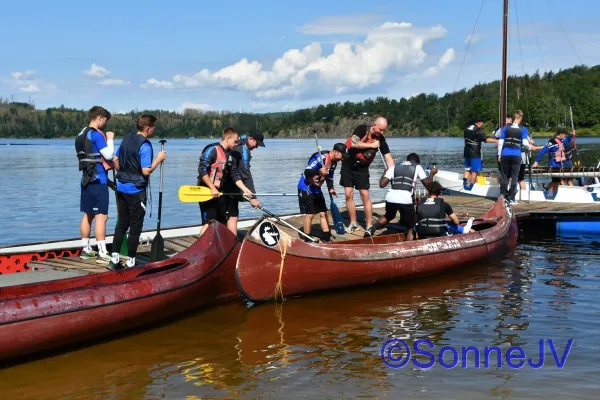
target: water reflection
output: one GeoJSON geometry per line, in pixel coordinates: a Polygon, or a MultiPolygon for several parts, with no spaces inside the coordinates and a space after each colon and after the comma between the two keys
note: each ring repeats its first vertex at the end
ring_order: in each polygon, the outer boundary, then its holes
{"type": "Polygon", "coordinates": [[[549,238],[529,240],[525,237],[514,253],[503,259],[420,280],[385,286],[291,299],[281,305],[270,303],[249,307],[241,302],[234,302],[143,333],[0,371],[0,396],[11,399],[78,398],[158,399],[243,398],[315,398],[400,397],[477,399],[518,398],[596,398],[598,357],[595,336],[600,326],[600,308],[596,299],[600,278],[596,270],[600,257],[588,243],[565,243],[549,238]],[[468,360],[468,368],[445,369],[438,365],[426,370],[409,365],[401,369],[390,369],[383,364],[380,355],[381,346],[390,338],[404,339],[410,343],[418,339],[430,339],[438,350],[443,346],[497,346],[503,349],[516,345],[534,353],[541,338],[553,338],[560,355],[568,338],[575,338],[575,344],[564,369],[557,369],[548,351],[544,369],[496,367],[494,359],[490,368],[475,368],[473,359],[468,360]],[[582,257],[571,255],[577,252],[584,253],[582,257]]]}

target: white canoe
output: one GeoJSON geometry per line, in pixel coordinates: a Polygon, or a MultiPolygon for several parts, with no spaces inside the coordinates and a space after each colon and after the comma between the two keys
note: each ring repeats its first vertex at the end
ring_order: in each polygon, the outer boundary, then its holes
{"type": "MultiPolygon", "coordinates": [[[[549,192],[544,189],[542,183],[547,183],[549,180],[530,182],[526,179],[526,189],[522,191],[517,186],[516,200],[521,201],[550,202],[573,203],[589,203],[591,204],[600,202],[600,185],[584,186],[560,186],[557,192],[549,192]]],[[[499,181],[497,177],[485,177],[486,185],[475,183],[470,189],[466,189],[463,185],[463,174],[455,172],[439,170],[434,177],[434,180],[440,183],[444,189],[443,194],[448,195],[455,195],[483,197],[493,199],[497,199],[500,195],[499,181]]]]}

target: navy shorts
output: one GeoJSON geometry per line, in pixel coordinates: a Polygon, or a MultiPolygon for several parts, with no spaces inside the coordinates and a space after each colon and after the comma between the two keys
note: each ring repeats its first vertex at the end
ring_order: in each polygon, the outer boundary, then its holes
{"type": "Polygon", "coordinates": [[[85,187],[81,186],[80,211],[90,215],[103,214],[108,216],[109,196],[108,184],[94,183],[90,183],[85,187]]]}

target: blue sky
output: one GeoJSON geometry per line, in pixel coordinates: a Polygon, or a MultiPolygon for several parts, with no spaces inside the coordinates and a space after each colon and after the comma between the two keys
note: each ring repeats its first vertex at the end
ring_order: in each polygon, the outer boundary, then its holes
{"type": "MultiPolygon", "coordinates": [[[[92,4],[72,1],[48,2],[27,1],[4,2],[0,16],[2,59],[0,63],[0,96],[18,101],[34,101],[38,108],[62,105],[84,109],[99,103],[114,112],[157,108],[175,110],[190,108],[260,112],[289,110],[337,101],[355,101],[382,96],[395,98],[408,97],[421,92],[442,94],[457,89],[500,78],[501,23],[502,1],[486,0],[462,72],[459,68],[465,54],[466,40],[473,30],[481,0],[441,1],[306,1],[298,2],[264,1],[224,1],[108,1],[92,4]]],[[[580,63],[591,65],[600,64],[600,6],[597,1],[511,0],[511,13],[509,74],[571,67],[580,63]],[[520,32],[523,60],[520,55],[517,26],[520,32]]]]}

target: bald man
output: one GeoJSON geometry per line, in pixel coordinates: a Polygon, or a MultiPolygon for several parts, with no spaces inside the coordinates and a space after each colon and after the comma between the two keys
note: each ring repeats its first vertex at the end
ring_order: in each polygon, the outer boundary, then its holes
{"type": "Polygon", "coordinates": [[[350,156],[343,160],[341,171],[340,185],[345,188],[346,204],[350,220],[350,224],[346,229],[347,232],[352,232],[360,228],[357,222],[356,211],[356,206],[354,200],[354,189],[359,190],[360,196],[364,205],[367,231],[372,225],[372,203],[369,194],[370,182],[369,167],[375,158],[379,149],[384,156],[387,164],[386,169],[394,165],[394,160],[383,135],[387,128],[387,120],[382,117],[376,119],[372,125],[360,125],[356,127],[351,137],[347,139],[346,144],[350,156]]]}

